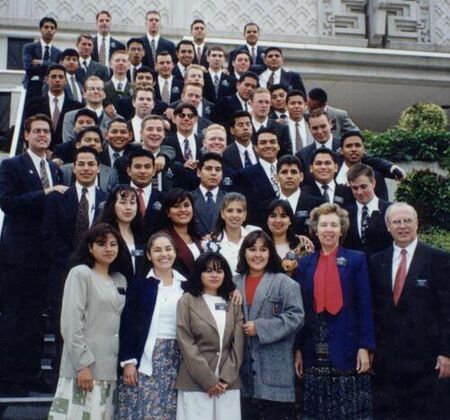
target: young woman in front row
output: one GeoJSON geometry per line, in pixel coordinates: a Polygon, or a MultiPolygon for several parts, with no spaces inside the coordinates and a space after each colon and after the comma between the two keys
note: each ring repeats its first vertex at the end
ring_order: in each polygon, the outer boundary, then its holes
{"type": "Polygon", "coordinates": [[[182,360],[176,386],[178,390],[177,420],[237,420],[241,419],[240,402],[240,389],[239,369],[242,361],[243,349],[242,311],[240,305],[230,304],[230,296],[235,287],[228,264],[224,257],[217,253],[207,253],[200,256],[195,263],[193,272],[188,282],[188,292],[179,300],[177,312],[177,336],[182,356],[182,360]]]}
{"type": "Polygon", "coordinates": [[[244,240],[239,253],[239,259],[237,268],[238,274],[233,280],[243,296],[245,322],[243,326],[245,339],[243,364],[241,368],[242,392],[242,416],[244,420],[285,419],[289,420],[294,419],[295,383],[293,347],[296,334],[305,321],[301,294],[299,285],[286,275],[282,273],[281,264],[274,245],[269,236],[264,231],[255,231],[248,234],[244,240]]]}
{"type": "Polygon", "coordinates": [[[104,418],[109,419],[113,418],[117,373],[118,334],[121,314],[124,306],[127,283],[125,277],[117,271],[117,265],[125,254],[125,244],[117,230],[106,224],[98,224],[91,228],[78,246],[73,259],[73,267],[69,273],[65,284],[61,315],[61,332],[64,342],[58,384],[48,418],[62,420],[81,420],[87,418],[97,419],[104,418]]]}

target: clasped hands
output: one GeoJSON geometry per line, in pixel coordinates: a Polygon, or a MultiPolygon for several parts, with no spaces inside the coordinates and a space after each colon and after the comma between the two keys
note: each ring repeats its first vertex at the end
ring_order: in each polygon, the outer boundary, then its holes
{"type": "Polygon", "coordinates": [[[227,390],[228,386],[229,385],[224,382],[220,381],[215,384],[215,385],[210,388],[209,388],[207,392],[210,397],[219,396],[223,394],[227,390]]]}

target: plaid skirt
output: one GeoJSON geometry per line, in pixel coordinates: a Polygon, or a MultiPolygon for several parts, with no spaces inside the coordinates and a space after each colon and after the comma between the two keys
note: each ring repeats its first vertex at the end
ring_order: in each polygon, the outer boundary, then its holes
{"type": "Polygon", "coordinates": [[[138,374],[138,384],[134,387],[125,385],[122,379],[119,381],[118,390],[118,399],[116,415],[116,420],[148,420],[152,419],[165,420],[175,420],[177,408],[177,391],[175,388],[175,384],[179,368],[181,357],[177,341],[168,339],[157,339],[155,345],[152,357],[152,366],[153,372],[151,377],[141,373],[138,374]]]}

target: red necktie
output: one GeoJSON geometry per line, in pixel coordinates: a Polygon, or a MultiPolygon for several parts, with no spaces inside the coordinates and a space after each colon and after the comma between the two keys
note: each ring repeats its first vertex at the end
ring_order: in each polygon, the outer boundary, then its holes
{"type": "Polygon", "coordinates": [[[140,189],[137,189],[138,200],[139,208],[139,212],[142,218],[144,218],[146,211],[146,207],[144,197],[144,193],[143,189],[139,188],[140,189]]]}
{"type": "Polygon", "coordinates": [[[393,294],[394,304],[397,305],[402,292],[403,287],[405,282],[407,272],[407,268],[406,249],[401,249],[401,260],[397,270],[395,278],[393,294]]]}

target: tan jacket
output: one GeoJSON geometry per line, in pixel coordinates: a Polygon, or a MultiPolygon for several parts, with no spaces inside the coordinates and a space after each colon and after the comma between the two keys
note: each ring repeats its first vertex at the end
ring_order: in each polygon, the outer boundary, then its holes
{"type": "Polygon", "coordinates": [[[182,360],[176,383],[176,388],[183,391],[206,391],[213,386],[220,380],[227,383],[230,389],[240,389],[239,371],[243,355],[243,346],[244,340],[242,327],[243,317],[241,307],[228,303],[222,353],[219,366],[219,377],[215,376],[215,371],[220,353],[219,335],[214,318],[203,298],[186,293],[178,302],[177,313],[177,336],[182,355],[182,360]]]}

